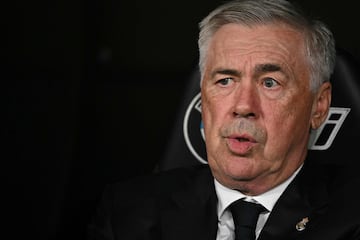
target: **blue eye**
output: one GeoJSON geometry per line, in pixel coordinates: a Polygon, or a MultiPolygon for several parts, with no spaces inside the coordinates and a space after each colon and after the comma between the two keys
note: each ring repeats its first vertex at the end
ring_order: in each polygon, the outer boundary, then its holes
{"type": "Polygon", "coordinates": [[[230,82],[234,79],[230,78],[223,78],[225,79],[221,79],[217,81],[217,83],[223,86],[226,86],[230,84],[230,82]]]}
{"type": "Polygon", "coordinates": [[[265,78],[264,82],[263,80],[263,85],[267,88],[271,88],[277,86],[278,84],[278,82],[272,78],[265,78]]]}

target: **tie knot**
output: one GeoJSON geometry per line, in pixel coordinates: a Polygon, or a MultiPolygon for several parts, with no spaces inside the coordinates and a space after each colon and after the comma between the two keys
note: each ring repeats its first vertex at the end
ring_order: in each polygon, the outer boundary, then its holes
{"type": "Polygon", "coordinates": [[[234,202],[230,205],[230,210],[233,216],[234,223],[235,227],[235,231],[236,239],[251,239],[255,239],[255,231],[258,218],[260,213],[268,211],[262,205],[257,203],[245,201],[241,199],[234,202]],[[241,238],[237,237],[241,234],[242,235],[247,235],[247,238],[244,238],[244,236],[241,238]]]}

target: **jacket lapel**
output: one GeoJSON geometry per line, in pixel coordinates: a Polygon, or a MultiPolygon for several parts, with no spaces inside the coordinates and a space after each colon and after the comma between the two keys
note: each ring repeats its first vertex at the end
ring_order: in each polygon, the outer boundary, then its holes
{"type": "Polygon", "coordinates": [[[260,235],[258,240],[270,240],[295,239],[300,238],[303,234],[311,229],[316,223],[318,218],[327,208],[328,195],[326,181],[327,175],[323,168],[310,165],[306,163],[298,175],[285,191],[276,204],[273,209],[260,235]]]}
{"type": "MultiPolygon", "coordinates": [[[[305,163],[302,169],[294,180],[288,187],[282,195],[274,207],[258,239],[259,240],[278,240],[299,239],[318,224],[321,218],[328,206],[328,181],[331,176],[328,169],[324,166],[305,163]]],[[[185,239],[190,240],[215,240],[217,232],[217,199],[214,186],[213,178],[208,167],[204,167],[199,174],[190,174],[182,190],[174,192],[170,201],[164,204],[169,206],[162,206],[161,225],[163,239],[181,240],[185,239]]]]}
{"type": "Polygon", "coordinates": [[[162,216],[162,227],[164,230],[162,234],[164,239],[183,240],[185,239],[190,240],[207,240],[216,239],[217,227],[217,199],[214,187],[213,179],[209,169],[207,167],[201,170],[201,174],[194,176],[190,176],[188,182],[182,190],[174,193],[172,197],[171,206],[165,209],[162,216]]]}

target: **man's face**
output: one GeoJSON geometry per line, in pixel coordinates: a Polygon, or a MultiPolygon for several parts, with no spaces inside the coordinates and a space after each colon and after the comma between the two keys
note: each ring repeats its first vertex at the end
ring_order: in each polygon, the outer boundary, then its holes
{"type": "MultiPolygon", "coordinates": [[[[313,120],[319,109],[327,111],[317,94],[311,93],[308,64],[305,54],[303,36],[285,25],[273,24],[249,27],[237,24],[227,24],[220,28],[214,35],[210,42],[206,58],[205,69],[201,87],[202,97],[202,115],[204,123],[206,144],[209,164],[216,179],[223,184],[231,188],[237,189],[251,195],[259,194],[279,184],[292,174],[301,164],[305,159],[310,126],[318,121],[313,120]]],[[[330,100],[330,91],[324,91],[326,99],[330,100]]],[[[330,89],[328,85],[321,89],[330,89]]]]}

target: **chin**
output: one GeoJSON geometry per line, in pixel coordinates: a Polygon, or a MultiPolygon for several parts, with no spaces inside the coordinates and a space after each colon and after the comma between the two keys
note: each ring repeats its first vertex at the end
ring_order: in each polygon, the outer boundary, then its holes
{"type": "Polygon", "coordinates": [[[223,169],[223,170],[226,175],[236,180],[244,181],[252,179],[256,174],[255,173],[256,167],[253,160],[247,159],[245,158],[244,160],[233,162],[229,162],[226,167],[225,165],[223,169]]]}

